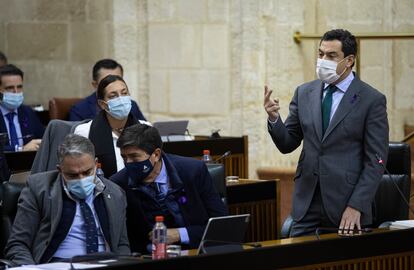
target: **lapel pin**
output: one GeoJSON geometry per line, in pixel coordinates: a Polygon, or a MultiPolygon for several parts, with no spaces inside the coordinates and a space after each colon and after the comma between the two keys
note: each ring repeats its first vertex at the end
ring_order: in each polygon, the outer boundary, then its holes
{"type": "Polygon", "coordinates": [[[355,103],[356,99],[357,101],[357,96],[355,93],[352,97],[350,103],[351,101],[351,104],[355,103]]]}

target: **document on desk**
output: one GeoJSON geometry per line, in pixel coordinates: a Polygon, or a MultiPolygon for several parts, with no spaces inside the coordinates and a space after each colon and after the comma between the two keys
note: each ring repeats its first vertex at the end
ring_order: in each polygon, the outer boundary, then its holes
{"type": "Polygon", "coordinates": [[[414,228],[414,220],[401,220],[397,221],[391,222],[390,227],[392,229],[403,229],[414,228]]]}
{"type": "Polygon", "coordinates": [[[73,263],[73,268],[71,268],[71,264],[69,263],[57,262],[58,263],[53,263],[34,265],[30,265],[17,267],[9,268],[9,270],[15,269],[18,270],[53,270],[61,270],[80,269],[88,269],[99,268],[107,266],[106,264],[98,264],[78,263],[73,263]]]}

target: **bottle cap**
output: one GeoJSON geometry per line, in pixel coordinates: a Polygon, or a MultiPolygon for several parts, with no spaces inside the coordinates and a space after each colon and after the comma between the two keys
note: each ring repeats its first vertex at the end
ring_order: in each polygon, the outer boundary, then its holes
{"type": "Polygon", "coordinates": [[[210,150],[203,150],[203,155],[210,155],[210,150]]]}
{"type": "Polygon", "coordinates": [[[163,222],[164,221],[164,217],[162,216],[156,216],[155,219],[156,222],[163,222]]]}

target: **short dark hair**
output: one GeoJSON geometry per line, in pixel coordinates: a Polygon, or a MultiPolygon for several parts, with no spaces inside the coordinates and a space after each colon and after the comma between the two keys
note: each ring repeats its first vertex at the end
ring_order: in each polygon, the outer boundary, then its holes
{"type": "Polygon", "coordinates": [[[23,80],[24,75],[23,71],[14,65],[10,64],[8,64],[0,68],[0,86],[2,83],[2,78],[3,76],[12,75],[17,75],[21,77],[23,80]]]}
{"type": "Polygon", "coordinates": [[[8,60],[6,56],[3,52],[0,51],[0,61],[6,62],[4,63],[7,64],[8,62],[8,60]]]}
{"type": "Polygon", "coordinates": [[[320,43],[320,45],[322,41],[328,41],[337,40],[341,42],[342,46],[342,50],[345,58],[349,55],[354,55],[356,58],[357,50],[357,44],[355,36],[350,33],[349,31],[342,29],[334,29],[325,33],[321,39],[320,43]]]}
{"type": "Polygon", "coordinates": [[[94,158],[95,158],[95,151],[93,143],[87,138],[79,135],[74,134],[70,134],[65,137],[63,142],[59,145],[58,150],[58,159],[60,164],[61,164],[65,157],[68,156],[79,156],[84,154],[88,154],[94,158]]]}
{"type": "Polygon", "coordinates": [[[125,83],[126,86],[126,84],[123,78],[117,75],[107,75],[106,77],[101,80],[98,86],[97,91],[97,99],[102,99],[103,101],[105,94],[105,88],[110,84],[116,81],[121,81],[125,83]]]}
{"type": "Polygon", "coordinates": [[[135,124],[124,129],[117,141],[117,147],[122,148],[130,146],[134,146],[144,151],[148,154],[151,154],[158,148],[162,149],[162,142],[160,134],[156,128],[145,124],[135,124]]]}
{"type": "Polygon", "coordinates": [[[99,71],[102,69],[111,69],[111,70],[115,69],[119,67],[121,70],[122,75],[123,73],[123,67],[119,63],[112,59],[102,59],[95,63],[95,64],[93,67],[92,77],[94,81],[97,81],[99,76],[99,71]]]}

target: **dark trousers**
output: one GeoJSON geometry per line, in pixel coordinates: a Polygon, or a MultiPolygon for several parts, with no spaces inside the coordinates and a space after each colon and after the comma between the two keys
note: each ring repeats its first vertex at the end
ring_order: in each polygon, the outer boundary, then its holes
{"type": "Polygon", "coordinates": [[[309,235],[315,235],[316,229],[319,228],[337,228],[340,226],[334,224],[329,218],[326,213],[322,200],[320,188],[319,183],[315,189],[312,201],[306,214],[301,220],[297,221],[293,220],[291,229],[290,233],[290,237],[295,237],[309,235]]]}

